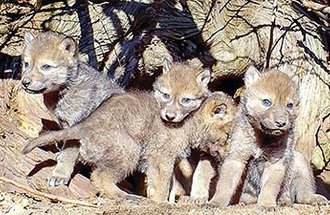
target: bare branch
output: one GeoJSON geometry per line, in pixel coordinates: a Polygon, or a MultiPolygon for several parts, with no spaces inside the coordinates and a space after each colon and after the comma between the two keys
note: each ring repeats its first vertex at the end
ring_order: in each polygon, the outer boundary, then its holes
{"type": "Polygon", "coordinates": [[[89,207],[97,207],[96,205],[81,201],[77,200],[73,200],[69,199],[63,197],[50,194],[35,190],[27,186],[22,184],[15,181],[2,176],[0,176],[0,181],[7,183],[24,190],[32,194],[37,196],[46,198],[56,202],[62,202],[67,203],[84,206],[89,207]]]}

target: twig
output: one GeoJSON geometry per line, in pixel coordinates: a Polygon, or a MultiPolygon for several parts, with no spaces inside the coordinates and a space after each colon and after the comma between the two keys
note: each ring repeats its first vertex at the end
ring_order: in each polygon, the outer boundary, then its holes
{"type": "Polygon", "coordinates": [[[62,202],[67,203],[84,206],[91,207],[97,207],[97,206],[92,204],[77,200],[73,200],[69,199],[63,197],[50,194],[39,191],[31,188],[27,186],[5,177],[0,176],[0,181],[2,181],[6,183],[8,183],[24,190],[34,195],[43,197],[51,200],[57,202],[62,202]]]}

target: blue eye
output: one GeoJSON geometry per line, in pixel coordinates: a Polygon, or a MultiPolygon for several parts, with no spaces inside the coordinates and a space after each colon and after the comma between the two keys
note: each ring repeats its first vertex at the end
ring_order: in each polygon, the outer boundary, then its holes
{"type": "Polygon", "coordinates": [[[53,67],[47,64],[45,64],[41,66],[42,70],[45,70],[46,71],[52,68],[53,67]]]}
{"type": "Polygon", "coordinates": [[[170,94],[166,93],[165,93],[162,91],[158,89],[155,89],[155,95],[164,102],[168,102],[169,101],[171,97],[170,94]]]}
{"type": "Polygon", "coordinates": [[[292,104],[291,102],[287,104],[287,107],[290,109],[294,108],[293,107],[293,102],[292,104]]]}
{"type": "Polygon", "coordinates": [[[183,98],[182,101],[182,103],[188,103],[192,101],[192,99],[188,98],[183,98]]]}
{"type": "Polygon", "coordinates": [[[262,102],[263,105],[267,107],[269,107],[273,104],[272,103],[269,99],[263,99],[262,102]]]}

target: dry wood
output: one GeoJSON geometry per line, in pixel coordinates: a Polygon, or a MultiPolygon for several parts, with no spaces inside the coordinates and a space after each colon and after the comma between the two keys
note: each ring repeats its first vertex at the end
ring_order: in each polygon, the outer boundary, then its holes
{"type": "Polygon", "coordinates": [[[39,191],[31,188],[15,181],[5,177],[0,176],[0,181],[11,184],[32,194],[37,196],[46,198],[51,200],[55,202],[61,202],[84,206],[91,207],[96,207],[98,206],[89,203],[77,200],[68,199],[63,197],[50,194],[39,191]]]}
{"type": "Polygon", "coordinates": [[[323,13],[330,14],[330,7],[326,5],[321,4],[310,0],[302,0],[302,5],[311,10],[318,11],[323,13]]]}
{"type": "MultiPolygon", "coordinates": [[[[21,82],[8,79],[0,81],[0,159],[0,171],[3,176],[14,179],[19,183],[32,186],[36,189],[48,192],[55,195],[59,194],[64,197],[70,198],[85,197],[89,197],[93,195],[92,187],[88,179],[79,174],[75,175],[71,181],[69,187],[63,186],[52,188],[46,186],[46,179],[51,173],[51,168],[55,163],[55,154],[38,149],[26,156],[21,153],[22,148],[28,139],[32,137],[36,137],[42,128],[42,119],[52,120],[43,104],[42,96],[28,94],[21,90],[19,86],[21,82]]],[[[11,191],[15,187],[0,185],[0,191],[11,191]]]]}

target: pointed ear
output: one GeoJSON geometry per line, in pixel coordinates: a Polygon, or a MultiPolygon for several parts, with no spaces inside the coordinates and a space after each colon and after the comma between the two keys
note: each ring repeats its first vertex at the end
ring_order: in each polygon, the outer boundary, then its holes
{"type": "Polygon", "coordinates": [[[260,73],[255,67],[251,65],[251,66],[248,67],[246,71],[244,76],[244,80],[245,86],[248,86],[256,82],[259,78],[261,74],[260,73]]]}
{"type": "Polygon", "coordinates": [[[171,67],[172,67],[172,60],[169,58],[165,57],[163,60],[163,74],[165,74],[169,72],[171,67]]]}
{"type": "Polygon", "coordinates": [[[205,87],[207,87],[208,83],[209,83],[211,78],[211,74],[210,69],[207,68],[205,69],[197,75],[196,80],[197,83],[205,87]]]}
{"type": "Polygon", "coordinates": [[[59,49],[65,52],[67,52],[71,55],[69,56],[73,56],[75,55],[77,50],[76,49],[76,45],[75,41],[71,38],[67,37],[68,38],[63,39],[60,44],[59,47],[59,49]]]}
{"type": "Polygon", "coordinates": [[[294,83],[296,87],[299,87],[300,81],[300,77],[296,74],[294,74],[291,78],[291,79],[294,83]]]}
{"type": "Polygon", "coordinates": [[[31,44],[31,42],[35,39],[35,35],[32,33],[28,31],[26,31],[24,35],[24,41],[25,45],[27,45],[31,44]]]}

